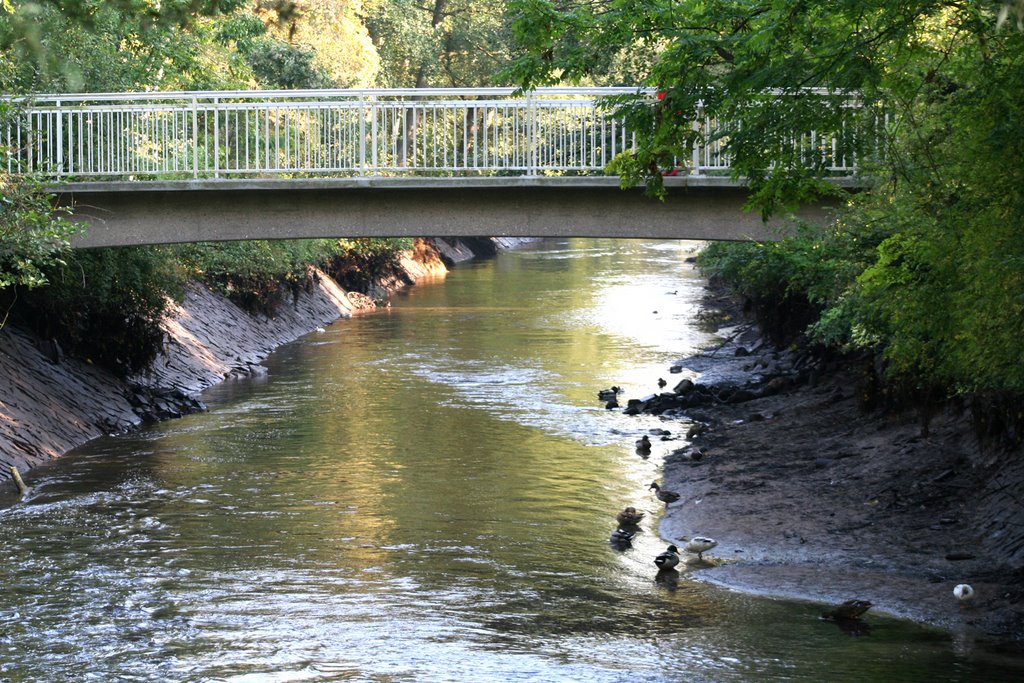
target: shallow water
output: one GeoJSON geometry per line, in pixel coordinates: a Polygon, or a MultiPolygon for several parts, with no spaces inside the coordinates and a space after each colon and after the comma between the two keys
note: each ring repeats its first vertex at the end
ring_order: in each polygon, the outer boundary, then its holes
{"type": "Polygon", "coordinates": [[[34,491],[26,502],[0,510],[0,543],[7,561],[0,565],[0,680],[7,681],[637,681],[863,680],[874,681],[1020,680],[1021,662],[997,659],[952,636],[868,612],[870,635],[853,638],[819,619],[820,605],[753,598],[688,580],[687,573],[658,577],[651,559],[666,546],[655,531],[660,506],[647,490],[667,452],[682,445],[687,424],[606,411],[595,390],[618,383],[630,397],[653,392],[673,361],[712,339],[693,325],[701,284],[687,263],[693,242],[559,241],[455,269],[443,283],[421,285],[395,298],[392,308],[342,322],[282,349],[269,360],[267,377],[224,384],[205,394],[211,410],[127,436],[98,440],[28,479],[34,491]],[[607,545],[616,512],[627,504],[649,512],[641,533],[625,552],[607,545]],[[653,428],[669,429],[677,440],[655,443],[649,459],[635,454],[633,440],[653,428]]]}

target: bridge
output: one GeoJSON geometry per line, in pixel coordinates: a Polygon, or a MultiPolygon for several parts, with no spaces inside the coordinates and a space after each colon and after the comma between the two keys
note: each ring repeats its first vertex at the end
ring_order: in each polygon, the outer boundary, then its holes
{"type": "MultiPolygon", "coordinates": [[[[634,135],[606,102],[614,95],[656,95],[636,88],[548,88],[521,94],[509,88],[415,89],[108,93],[10,98],[18,110],[4,137],[9,172],[32,172],[48,178],[59,203],[73,208],[73,218],[88,227],[73,243],[77,247],[202,241],[350,236],[561,235],[714,239],[771,239],[777,225],[765,225],[758,215],[740,210],[748,194],[741,183],[732,182],[724,139],[694,146],[688,158],[675,160],[664,203],[645,197],[639,187],[620,191],[618,178],[602,173],[611,159],[634,148],[634,135]]],[[[839,182],[851,182],[857,168],[843,132],[810,132],[793,142],[807,155],[817,155],[839,182]]],[[[720,124],[697,111],[690,125],[703,131],[715,131],[720,124]]],[[[820,220],[823,210],[811,208],[802,217],[820,220]]]]}

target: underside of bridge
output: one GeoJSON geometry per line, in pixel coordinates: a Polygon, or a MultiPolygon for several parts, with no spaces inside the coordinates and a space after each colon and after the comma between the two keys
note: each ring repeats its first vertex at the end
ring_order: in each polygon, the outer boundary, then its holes
{"type": "MultiPolygon", "coordinates": [[[[458,236],[568,236],[718,240],[773,240],[789,230],[791,217],[764,223],[758,213],[742,210],[748,194],[745,188],[722,177],[666,177],[667,198],[661,201],[645,196],[641,188],[621,190],[615,177],[568,177],[405,178],[389,177],[67,183],[53,187],[61,205],[73,207],[73,219],[88,226],[72,243],[77,248],[211,241],[345,237],[458,236]]],[[[804,209],[799,217],[819,224],[827,218],[828,206],[804,209]]]]}

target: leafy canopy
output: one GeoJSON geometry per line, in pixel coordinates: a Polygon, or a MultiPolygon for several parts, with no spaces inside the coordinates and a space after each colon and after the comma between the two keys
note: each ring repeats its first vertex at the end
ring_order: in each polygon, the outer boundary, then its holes
{"type": "Polygon", "coordinates": [[[830,227],[803,231],[773,244],[714,245],[703,259],[710,272],[721,274],[770,316],[790,312],[788,334],[806,333],[825,346],[876,353],[888,382],[914,388],[935,387],[944,395],[1003,396],[1007,422],[1024,422],[1019,407],[1024,385],[1024,189],[1024,3],[987,1],[799,0],[513,0],[514,32],[523,52],[511,71],[522,86],[581,81],[601,71],[603,56],[632,47],[657,47],[643,83],[661,90],[664,99],[632,97],[615,102],[637,133],[637,148],[614,163],[626,183],[644,182],[657,191],[663,170],[676,156],[686,159],[697,134],[688,123],[697,112],[726,124],[715,133],[733,159],[733,174],[749,179],[752,205],[768,215],[827,193],[828,166],[795,151],[792,141],[812,130],[832,132],[875,186],[853,198],[830,227]]]}

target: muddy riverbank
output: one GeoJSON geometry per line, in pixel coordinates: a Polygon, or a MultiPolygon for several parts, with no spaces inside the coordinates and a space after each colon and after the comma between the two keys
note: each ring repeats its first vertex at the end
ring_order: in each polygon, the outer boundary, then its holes
{"type": "MultiPolygon", "coordinates": [[[[730,332],[736,336],[720,348],[678,362],[673,378],[690,378],[697,390],[683,382],[688,397],[667,413],[698,421],[689,447],[665,458],[663,485],[682,496],[668,507],[659,528],[666,540],[708,535],[719,542],[707,563],[693,562],[689,569],[702,580],[747,592],[835,604],[850,599],[870,600],[874,605],[863,620],[869,625],[874,610],[949,629],[966,637],[1001,641],[1020,654],[1024,638],[1024,465],[1020,450],[1008,452],[980,445],[966,415],[951,409],[933,417],[925,434],[918,416],[865,412],[860,404],[862,374],[855,368],[836,364],[823,368],[797,352],[781,351],[764,343],[756,329],[739,326],[730,332]],[[962,608],[951,592],[958,583],[971,583],[978,595],[970,605],[962,608]]],[[[708,306],[729,308],[729,302],[712,297],[708,306]]]]}
{"type": "MultiPolygon", "coordinates": [[[[276,348],[329,323],[375,306],[367,295],[347,292],[325,274],[318,272],[313,290],[300,292],[291,305],[285,305],[272,317],[247,314],[227,299],[197,283],[190,284],[185,297],[165,323],[166,341],[163,353],[146,373],[126,381],[85,361],[61,356],[46,344],[8,325],[0,333],[0,485],[12,487],[10,466],[26,472],[104,434],[121,433],[138,428],[144,422],[171,418],[204,408],[196,396],[205,389],[226,379],[264,372],[261,362],[276,348]]],[[[376,298],[425,278],[443,276],[448,265],[518,247],[528,240],[499,238],[451,239],[419,240],[401,260],[401,274],[378,285],[371,293],[376,298]]]]}

